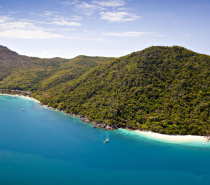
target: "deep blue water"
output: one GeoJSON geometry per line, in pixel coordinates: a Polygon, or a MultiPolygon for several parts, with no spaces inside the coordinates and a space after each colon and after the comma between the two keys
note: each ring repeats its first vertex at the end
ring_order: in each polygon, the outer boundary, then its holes
{"type": "Polygon", "coordinates": [[[65,115],[64,113],[47,109],[41,106],[35,102],[24,98],[7,96],[0,96],[0,185],[32,185],[47,184],[51,185],[60,184],[64,185],[69,184],[76,184],[80,185],[85,184],[97,185],[128,184],[148,185],[153,184],[158,185],[163,184],[178,185],[197,185],[210,183],[210,147],[206,146],[192,146],[176,144],[169,144],[145,138],[138,135],[131,131],[120,130],[112,131],[106,131],[100,128],[93,129],[91,125],[71,116],[65,115]],[[110,141],[105,144],[103,142],[108,135],[110,141]],[[23,107],[26,111],[21,111],[23,107]]]}

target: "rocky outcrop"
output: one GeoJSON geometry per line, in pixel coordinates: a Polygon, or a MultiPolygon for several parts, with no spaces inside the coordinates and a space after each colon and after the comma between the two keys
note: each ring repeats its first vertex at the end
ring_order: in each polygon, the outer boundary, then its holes
{"type": "Polygon", "coordinates": [[[95,127],[99,127],[109,130],[117,129],[119,128],[115,125],[110,126],[105,123],[101,122],[96,122],[92,120],[88,120],[90,119],[88,118],[85,116],[84,116],[77,114],[70,114],[72,115],[76,117],[77,117],[83,121],[90,123],[92,123],[95,127]]]}

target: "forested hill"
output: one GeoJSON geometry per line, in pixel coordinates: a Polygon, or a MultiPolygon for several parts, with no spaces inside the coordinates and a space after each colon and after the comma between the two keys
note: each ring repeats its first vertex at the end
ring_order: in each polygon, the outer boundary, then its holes
{"type": "Polygon", "coordinates": [[[44,103],[59,109],[64,109],[68,112],[75,113],[86,116],[92,120],[104,122],[110,125],[116,125],[119,127],[127,127],[133,129],[151,130],[156,132],[168,134],[182,134],[205,135],[210,133],[210,116],[209,112],[210,98],[210,56],[199,54],[178,46],[170,47],[158,47],[151,47],[139,52],[135,52],[129,55],[109,61],[92,69],[77,79],[72,81],[57,85],[49,90],[42,92],[35,92],[34,95],[44,103]]]}
{"type": "Polygon", "coordinates": [[[59,58],[45,59],[23,56],[11,51],[7,47],[0,46],[0,88],[31,91],[33,97],[39,99],[42,103],[61,110],[86,116],[91,120],[121,127],[125,127],[133,129],[151,130],[159,133],[172,134],[210,135],[210,56],[199,54],[178,46],[168,47],[155,46],[117,59],[104,57],[90,57],[81,55],[73,59],[65,59],[59,58]]]}
{"type": "Polygon", "coordinates": [[[14,52],[3,46],[0,46],[0,80],[1,80],[10,74],[14,69],[25,68],[31,68],[35,67],[35,64],[31,63],[29,63],[26,57],[20,55],[15,52],[14,52]]]}
{"type": "Polygon", "coordinates": [[[17,54],[18,53],[14,52],[3,46],[0,46],[0,88],[14,89],[32,91],[45,90],[55,86],[55,85],[70,81],[80,76],[89,70],[96,66],[109,60],[114,58],[102,57],[90,57],[82,55],[72,59],[65,59],[59,58],[45,59],[34,57],[29,57],[17,54]]]}

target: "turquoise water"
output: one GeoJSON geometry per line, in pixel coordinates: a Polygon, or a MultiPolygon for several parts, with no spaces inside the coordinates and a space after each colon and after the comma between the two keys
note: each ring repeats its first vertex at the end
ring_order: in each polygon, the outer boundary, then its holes
{"type": "Polygon", "coordinates": [[[148,185],[153,184],[188,185],[209,184],[210,180],[210,147],[206,146],[191,146],[175,144],[169,144],[148,139],[129,131],[122,130],[110,131],[106,131],[100,128],[93,129],[91,125],[71,116],[66,115],[61,112],[50,110],[40,106],[35,102],[24,98],[7,96],[0,96],[0,185],[28,185],[47,184],[51,185],[60,184],[75,184],[79,185],[86,184],[96,185],[115,184],[119,185],[135,184],[148,185]],[[104,144],[103,142],[109,135],[110,142],[104,144]],[[26,111],[21,111],[23,107],[26,111]]]}

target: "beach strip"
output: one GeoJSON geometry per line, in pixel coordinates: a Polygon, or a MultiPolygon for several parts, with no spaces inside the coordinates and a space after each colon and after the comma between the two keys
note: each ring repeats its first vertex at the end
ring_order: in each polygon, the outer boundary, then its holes
{"type": "Polygon", "coordinates": [[[16,94],[12,95],[14,94],[0,94],[1,95],[10,96],[15,97],[19,97],[27,99],[34,101],[38,103],[42,103],[40,101],[34,98],[30,98],[32,97],[22,95],[16,94]]]}
{"type": "Polygon", "coordinates": [[[156,133],[149,131],[142,131],[136,130],[135,132],[139,133],[141,136],[151,139],[168,143],[192,143],[199,142],[203,144],[203,143],[207,143],[208,141],[207,137],[203,136],[187,135],[168,135],[164,134],[156,133]]]}

